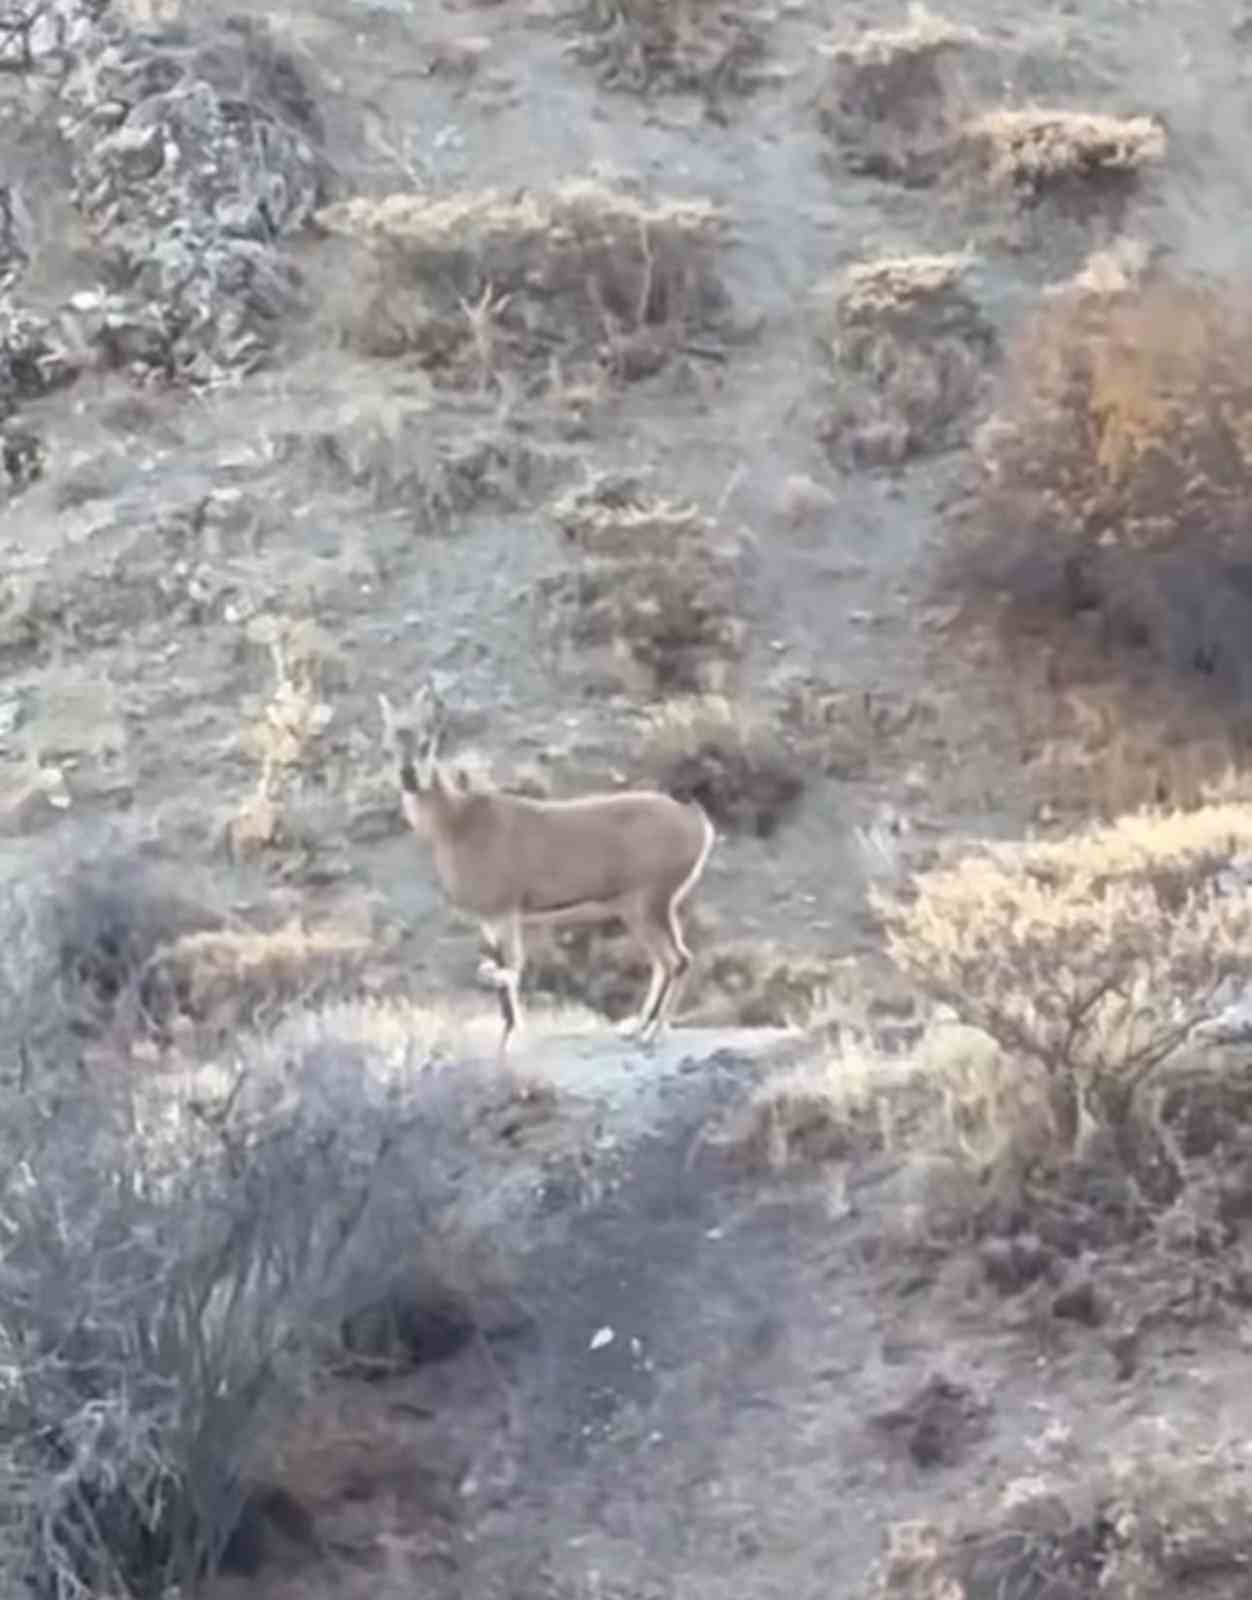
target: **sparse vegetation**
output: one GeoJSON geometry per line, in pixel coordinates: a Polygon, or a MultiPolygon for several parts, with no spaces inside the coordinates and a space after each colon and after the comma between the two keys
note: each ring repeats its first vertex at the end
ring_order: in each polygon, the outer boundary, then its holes
{"type": "Polygon", "coordinates": [[[855,1060],[843,1055],[822,1071],[798,1069],[771,1081],[727,1130],[710,1142],[732,1153],[734,1159],[752,1168],[778,1171],[839,1159],[884,1146],[887,1128],[898,1102],[898,1084],[887,1085],[877,1062],[872,1075],[858,1073],[855,1060]]]}
{"type": "Polygon", "coordinates": [[[565,614],[567,635],[583,650],[598,650],[608,671],[617,671],[648,694],[717,691],[726,687],[741,654],[746,630],[738,612],[737,545],[718,531],[696,506],[650,495],[636,479],[608,475],[557,499],[549,509],[568,542],[582,553],[574,569],[546,582],[541,590],[545,607],[555,601],[565,614]]]}
{"type": "Polygon", "coordinates": [[[710,943],[699,964],[686,1016],[691,1025],[722,1027],[809,1027],[820,1017],[833,979],[832,960],[821,953],[765,941],[721,939],[710,943]]]}
{"type": "Polygon", "coordinates": [[[932,1600],[941,1595],[1102,1595],[1114,1600],[1165,1600],[1198,1582],[1215,1597],[1241,1593],[1252,1556],[1247,1527],[1252,1501],[1245,1465],[1232,1450],[1221,1448],[1139,1452],[1106,1461],[1102,1471],[1079,1483],[1052,1471],[1007,1483],[994,1504],[943,1522],[898,1523],[890,1532],[885,1554],[866,1592],[868,1600],[932,1600]]]}
{"type": "Polygon", "coordinates": [[[574,54],[598,68],[604,83],[642,93],[653,88],[696,89],[710,96],[749,90],[759,78],[770,14],[734,0],[729,4],[703,0],[585,0],[576,20],[584,35],[575,45],[574,54]]]}
{"type": "Polygon", "coordinates": [[[962,425],[987,391],[987,369],[997,347],[993,330],[961,282],[972,263],[968,257],[951,255],[889,258],[861,263],[847,270],[829,289],[834,328],[831,349],[836,375],[835,408],[824,429],[824,438],[854,465],[897,465],[911,456],[960,443],[962,425]]]}
{"type": "Polygon", "coordinates": [[[631,192],[589,179],[572,179],[552,191],[511,198],[494,190],[439,198],[401,192],[376,201],[360,198],[337,202],[317,215],[321,226],[356,248],[360,269],[341,308],[343,336],[375,356],[413,355],[442,382],[488,390],[506,381],[506,373],[530,369],[538,382],[550,381],[552,367],[596,361],[623,378],[652,370],[725,309],[715,269],[715,253],[727,227],[723,212],[707,201],[662,199],[650,203],[631,192]]]}
{"type": "Polygon", "coordinates": [[[438,426],[428,383],[422,382],[414,395],[361,395],[322,424],[280,435],[273,446],[293,468],[300,467],[310,483],[331,493],[355,496],[377,511],[409,510],[417,532],[444,534],[456,528],[463,517],[481,506],[513,512],[543,480],[545,460],[527,440],[476,420],[468,430],[461,418],[450,428],[438,426]]]}

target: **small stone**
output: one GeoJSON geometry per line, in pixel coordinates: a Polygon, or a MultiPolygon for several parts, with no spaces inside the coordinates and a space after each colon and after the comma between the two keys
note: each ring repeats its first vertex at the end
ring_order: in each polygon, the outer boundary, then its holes
{"type": "Polygon", "coordinates": [[[792,527],[799,527],[831,513],[838,504],[834,493],[811,477],[803,474],[793,474],[785,480],[778,498],[778,511],[783,520],[792,527]]]}

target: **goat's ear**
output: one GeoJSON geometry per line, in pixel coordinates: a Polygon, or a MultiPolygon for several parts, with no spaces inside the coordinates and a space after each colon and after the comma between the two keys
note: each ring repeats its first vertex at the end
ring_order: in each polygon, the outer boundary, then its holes
{"type": "Polygon", "coordinates": [[[389,742],[393,742],[395,737],[396,725],[395,713],[388,698],[384,693],[380,692],[378,698],[385,739],[389,742]]]}

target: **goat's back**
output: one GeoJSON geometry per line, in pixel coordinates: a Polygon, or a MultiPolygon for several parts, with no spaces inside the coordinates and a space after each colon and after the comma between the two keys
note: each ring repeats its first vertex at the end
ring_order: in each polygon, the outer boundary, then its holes
{"type": "Polygon", "coordinates": [[[702,809],[658,792],[634,791],[564,800],[540,800],[501,794],[465,796],[449,841],[442,847],[436,842],[437,865],[451,898],[480,916],[501,915],[516,908],[529,915],[553,914],[583,906],[609,905],[640,893],[666,901],[696,875],[712,843],[712,829],[702,809]]]}

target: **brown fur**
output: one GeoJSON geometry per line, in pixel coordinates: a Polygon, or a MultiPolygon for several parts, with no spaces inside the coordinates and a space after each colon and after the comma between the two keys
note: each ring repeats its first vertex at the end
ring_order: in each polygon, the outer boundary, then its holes
{"type": "Polygon", "coordinates": [[[502,1054],[521,1015],[518,993],[524,962],[523,925],[620,915],[654,963],[651,987],[638,1021],[641,1035],[658,1031],[667,1021],[690,961],[676,913],[699,879],[714,841],[713,827],[701,807],[652,790],[552,801],[495,793],[472,793],[448,783],[434,762],[436,732],[423,727],[424,759],[418,763],[419,737],[414,730],[399,725],[385,697],[381,698],[386,736],[399,759],[405,813],[416,833],[431,844],[435,873],[450,903],[478,920],[492,956],[485,973],[500,989],[504,1030],[502,1054]]]}

